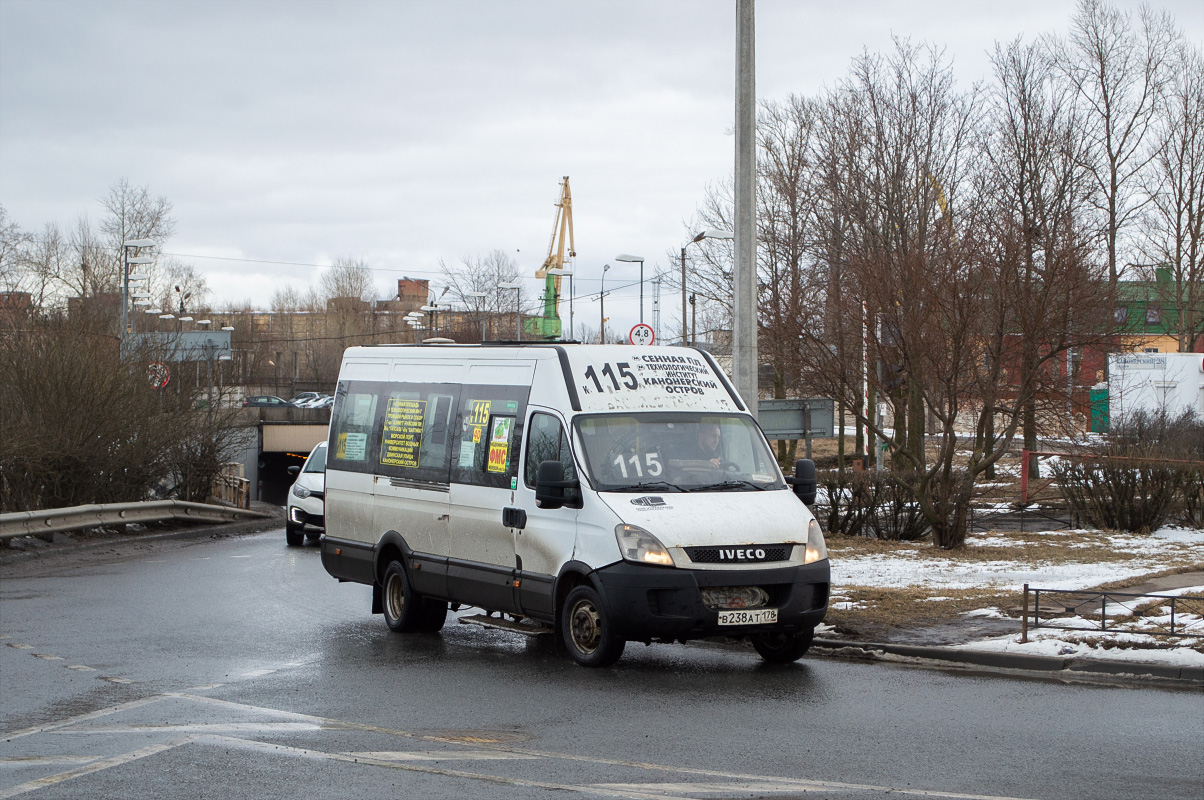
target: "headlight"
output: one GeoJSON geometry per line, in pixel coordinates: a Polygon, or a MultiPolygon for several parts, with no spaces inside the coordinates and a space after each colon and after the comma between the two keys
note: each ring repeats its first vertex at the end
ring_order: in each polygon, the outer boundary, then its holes
{"type": "Polygon", "coordinates": [[[809,523],[808,530],[807,543],[805,553],[804,563],[813,563],[827,558],[828,556],[824,539],[820,526],[816,519],[812,518],[809,523]]]}
{"type": "Polygon", "coordinates": [[[292,489],[293,495],[302,499],[307,498],[311,495],[311,491],[307,488],[298,484],[295,484],[292,489]]]}
{"type": "Polygon", "coordinates": [[[665,548],[656,537],[639,526],[621,524],[616,526],[615,532],[622,555],[624,559],[633,562],[669,566],[673,566],[672,559],[665,548]]]}

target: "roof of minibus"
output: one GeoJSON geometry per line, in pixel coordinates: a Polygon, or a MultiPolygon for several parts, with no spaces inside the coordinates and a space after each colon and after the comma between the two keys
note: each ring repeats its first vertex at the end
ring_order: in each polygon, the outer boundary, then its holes
{"type": "Polygon", "coordinates": [[[389,360],[449,363],[513,362],[528,363],[557,360],[572,410],[588,412],[657,410],[745,411],[745,407],[736,394],[727,377],[707,353],[690,348],[628,345],[584,345],[572,343],[506,343],[465,345],[449,343],[414,345],[380,345],[350,348],[344,353],[344,364],[389,360]]]}

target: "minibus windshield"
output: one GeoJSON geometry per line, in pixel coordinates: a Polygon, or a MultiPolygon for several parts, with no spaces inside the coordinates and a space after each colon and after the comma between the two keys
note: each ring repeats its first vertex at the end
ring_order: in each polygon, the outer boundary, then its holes
{"type": "Polygon", "coordinates": [[[593,486],[598,491],[654,491],[658,492],[755,491],[786,488],[776,462],[751,418],[745,415],[665,412],[583,415],[575,420],[576,439],[593,486]]]}

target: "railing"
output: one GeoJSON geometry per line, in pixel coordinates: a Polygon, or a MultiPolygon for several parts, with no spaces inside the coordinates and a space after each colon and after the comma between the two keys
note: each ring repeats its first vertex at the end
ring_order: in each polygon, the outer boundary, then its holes
{"type": "Polygon", "coordinates": [[[175,500],[88,505],[57,509],[0,514],[0,542],[17,536],[36,535],[107,525],[156,522],[174,519],[195,522],[214,523],[271,518],[270,514],[242,509],[175,500]]]}
{"type": "Polygon", "coordinates": [[[243,466],[239,463],[228,463],[223,465],[221,473],[215,478],[211,492],[212,499],[220,503],[244,509],[249,509],[251,496],[250,487],[250,481],[242,476],[243,466]]]}
{"type": "Polygon", "coordinates": [[[1157,594],[1138,594],[1108,591],[1080,591],[1041,589],[1024,584],[1021,643],[1027,643],[1030,624],[1030,593],[1032,597],[1032,628],[1050,628],[1062,630],[1123,633],[1139,633],[1149,635],[1204,638],[1204,596],[1157,594]],[[1079,620],[1090,622],[1090,626],[1059,623],[1058,616],[1072,613],[1079,620]],[[1041,621],[1043,595],[1046,599],[1046,620],[1041,621]],[[1132,621],[1144,621],[1145,625],[1139,628],[1131,627],[1132,621]],[[1163,611],[1169,607],[1169,615],[1163,611]]]}

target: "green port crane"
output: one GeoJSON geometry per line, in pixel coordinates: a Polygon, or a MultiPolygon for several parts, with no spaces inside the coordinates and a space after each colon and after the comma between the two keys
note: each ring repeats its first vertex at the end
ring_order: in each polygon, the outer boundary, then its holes
{"type": "Polygon", "coordinates": [[[555,218],[547,255],[542,265],[536,272],[536,277],[545,279],[542,316],[525,319],[524,332],[533,339],[555,340],[561,337],[562,325],[558,310],[562,275],[548,270],[566,270],[576,254],[574,249],[571,195],[568,176],[564,176],[560,184],[560,193],[557,201],[555,218]]]}

